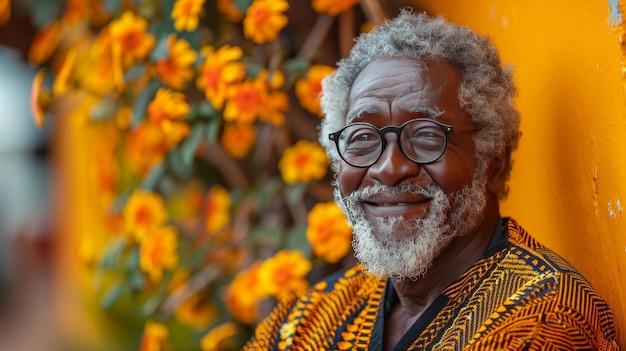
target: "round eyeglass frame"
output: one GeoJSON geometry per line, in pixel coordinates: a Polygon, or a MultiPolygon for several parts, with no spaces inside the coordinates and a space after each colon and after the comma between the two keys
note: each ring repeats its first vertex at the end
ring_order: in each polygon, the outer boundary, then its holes
{"type": "Polygon", "coordinates": [[[365,122],[359,122],[348,124],[339,130],[328,135],[329,139],[334,142],[339,156],[348,164],[354,167],[361,168],[366,168],[370,167],[379,161],[386,147],[387,143],[385,136],[388,133],[395,133],[397,137],[396,140],[399,148],[404,156],[411,161],[421,165],[428,164],[438,161],[443,155],[447,148],[448,135],[454,130],[454,126],[446,124],[427,118],[417,118],[408,121],[399,126],[395,125],[390,125],[380,128],[379,128],[372,124],[365,122]],[[434,124],[440,128],[444,133],[444,141],[442,149],[439,155],[432,160],[425,162],[416,161],[405,152],[401,142],[401,132],[406,126],[417,121],[422,122],[429,122],[434,124]],[[381,146],[379,154],[373,161],[365,165],[356,165],[348,161],[343,155],[340,149],[339,142],[339,137],[344,130],[355,125],[361,125],[369,127],[377,131],[380,136],[381,146]]]}

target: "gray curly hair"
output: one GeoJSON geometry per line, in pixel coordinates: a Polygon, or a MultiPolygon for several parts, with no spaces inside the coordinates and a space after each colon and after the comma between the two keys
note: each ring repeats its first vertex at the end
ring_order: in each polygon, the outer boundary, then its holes
{"type": "MultiPolygon", "coordinates": [[[[459,101],[479,130],[475,135],[476,155],[477,164],[485,168],[488,160],[504,152],[506,163],[506,179],[511,171],[511,154],[517,147],[520,134],[519,129],[520,115],[513,102],[516,91],[512,78],[512,68],[503,67],[497,50],[489,38],[477,34],[468,28],[447,22],[441,17],[430,17],[423,13],[413,13],[409,8],[401,10],[399,15],[358,38],[348,57],[339,61],[337,70],[323,81],[321,105],[325,115],[320,127],[319,141],[325,148],[332,161],[332,168],[335,174],[338,170],[339,157],[334,144],[329,140],[328,135],[344,126],[346,114],[348,110],[348,96],[352,85],[358,74],[372,61],[383,58],[402,59],[410,59],[422,62],[426,59],[440,59],[448,61],[460,70],[462,77],[462,82],[459,89],[459,101]]],[[[505,184],[499,195],[505,197],[509,189],[505,184]]]]}

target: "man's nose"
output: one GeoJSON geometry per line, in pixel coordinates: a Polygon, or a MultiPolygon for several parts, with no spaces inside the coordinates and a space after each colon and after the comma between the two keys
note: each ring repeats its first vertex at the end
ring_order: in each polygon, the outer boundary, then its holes
{"type": "Polygon", "coordinates": [[[368,168],[368,172],[371,177],[386,185],[392,186],[397,185],[410,178],[417,177],[420,172],[420,165],[406,157],[402,151],[397,140],[397,135],[389,133],[385,135],[386,141],[386,146],[377,162],[368,168]]]}

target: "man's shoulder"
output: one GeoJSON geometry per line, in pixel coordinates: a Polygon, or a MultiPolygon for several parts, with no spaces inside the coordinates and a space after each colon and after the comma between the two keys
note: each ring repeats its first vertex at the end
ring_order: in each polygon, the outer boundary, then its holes
{"type": "Polygon", "coordinates": [[[518,290],[516,296],[513,300],[522,305],[531,301],[545,301],[551,300],[558,305],[571,307],[579,310],[583,313],[587,313],[589,308],[597,308],[600,304],[604,309],[605,302],[594,290],[591,284],[575,266],[557,253],[542,245],[532,237],[514,220],[509,220],[509,239],[512,244],[507,259],[511,271],[533,270],[524,286],[518,290]]]}
{"type": "Polygon", "coordinates": [[[508,218],[508,237],[511,244],[510,250],[516,258],[526,263],[536,269],[543,272],[551,272],[563,274],[581,275],[577,268],[559,254],[542,244],[529,233],[513,218],[508,218]]]}

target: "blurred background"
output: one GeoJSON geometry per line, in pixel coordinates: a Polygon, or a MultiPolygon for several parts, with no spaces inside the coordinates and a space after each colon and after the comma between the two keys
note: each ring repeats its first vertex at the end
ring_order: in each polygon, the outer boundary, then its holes
{"type": "MultiPolygon", "coordinates": [[[[0,351],[113,350],[235,350],[249,335],[251,326],[270,309],[280,292],[262,292],[250,302],[232,291],[252,291],[253,282],[245,288],[238,284],[284,250],[299,250],[304,256],[288,265],[305,267],[308,282],[354,262],[349,251],[332,258],[305,234],[316,222],[313,207],[331,200],[329,172],[292,182],[278,162],[300,140],[314,141],[319,116],[303,107],[294,89],[296,80],[310,76],[312,65],[332,65],[349,50],[352,38],[409,4],[416,10],[442,16],[492,37],[505,62],[514,64],[523,134],[510,182],[511,192],[502,207],[502,214],[515,217],[531,234],[576,265],[614,309],[622,348],[626,348],[626,226],[623,209],[626,199],[626,117],[623,9],[618,1],[516,1],[494,0],[334,1],[345,9],[317,11],[309,0],[289,1],[288,24],[268,45],[257,43],[243,31],[243,14],[254,1],[233,1],[241,16],[231,19],[215,8],[220,1],[203,1],[200,27],[184,35],[156,13],[172,11],[175,1],[0,0],[0,351]],[[93,157],[99,139],[129,138],[134,127],[120,126],[118,113],[104,117],[114,121],[115,135],[98,132],[101,120],[79,121],[72,109],[84,100],[63,100],[62,107],[47,105],[44,127],[37,128],[38,116],[31,111],[49,97],[68,52],[62,47],[49,59],[35,64],[29,56],[38,33],[73,9],[93,37],[121,16],[123,8],[134,8],[138,14],[154,14],[149,31],[157,35],[154,53],[143,61],[157,61],[166,46],[166,33],[175,32],[187,39],[198,53],[197,63],[210,57],[197,44],[205,40],[218,47],[226,43],[240,45],[261,67],[282,67],[290,105],[283,124],[260,118],[255,123],[256,142],[243,158],[231,155],[221,137],[229,122],[221,115],[192,105],[204,96],[191,82],[185,91],[197,119],[188,122],[191,135],[202,126],[203,139],[195,144],[179,140],[166,157],[153,164],[152,172],[132,170],[122,154],[114,154],[121,170],[108,194],[93,185],[93,166],[107,164],[106,158],[93,157]],[[163,266],[163,280],[154,283],[139,261],[141,243],[128,238],[122,208],[136,187],[163,194],[168,211],[179,232],[179,258],[176,268],[163,266]],[[207,208],[218,185],[229,191],[227,225],[213,233],[207,228],[219,221],[207,208]],[[32,84],[41,68],[47,69],[36,104],[31,98],[32,84]],[[190,298],[193,291],[205,297],[185,311],[180,294],[190,298]],[[226,22],[232,36],[210,28],[216,22],[226,22]],[[188,170],[179,153],[191,155],[195,171],[188,170]],[[252,306],[253,315],[244,314],[235,306],[252,306]],[[179,265],[189,269],[184,279],[177,276],[179,265]],[[97,17],[95,8],[109,10],[108,16],[97,17]],[[207,260],[185,260],[185,256],[200,256],[207,260]],[[218,267],[220,274],[212,277],[211,267],[218,267]],[[181,278],[183,288],[170,288],[181,278]]],[[[148,91],[153,88],[125,66],[127,90],[148,91]]],[[[130,106],[141,105],[141,93],[121,95],[130,106]]],[[[303,276],[290,271],[292,281],[302,282],[303,276]]],[[[327,219],[334,210],[326,208],[321,215],[327,219]]]]}

